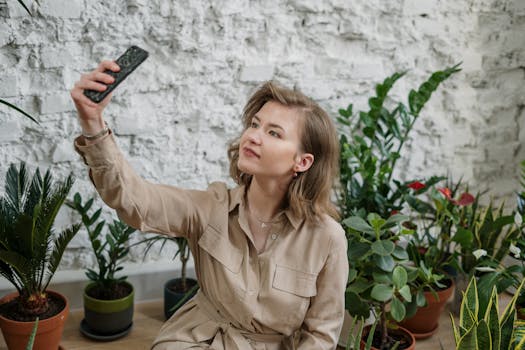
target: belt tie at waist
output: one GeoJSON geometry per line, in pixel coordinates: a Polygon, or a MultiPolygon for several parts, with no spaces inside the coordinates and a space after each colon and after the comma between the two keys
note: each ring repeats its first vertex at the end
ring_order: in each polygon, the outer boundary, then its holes
{"type": "Polygon", "coordinates": [[[214,323],[209,322],[199,327],[206,327],[206,330],[200,328],[200,331],[210,334],[213,339],[211,348],[215,350],[241,350],[252,349],[251,343],[256,342],[262,342],[270,346],[270,349],[279,349],[281,343],[285,336],[278,333],[270,334],[254,333],[241,330],[233,326],[232,323],[222,316],[205,295],[199,290],[194,300],[199,307],[214,323]]]}

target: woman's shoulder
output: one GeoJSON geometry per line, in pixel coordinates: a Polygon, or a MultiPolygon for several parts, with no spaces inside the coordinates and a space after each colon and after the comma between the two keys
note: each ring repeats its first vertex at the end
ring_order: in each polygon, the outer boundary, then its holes
{"type": "Polygon", "coordinates": [[[324,241],[325,240],[332,242],[331,246],[346,244],[346,237],[345,232],[339,221],[330,216],[326,214],[322,214],[319,218],[316,223],[310,223],[311,229],[317,237],[321,237],[324,241]]]}

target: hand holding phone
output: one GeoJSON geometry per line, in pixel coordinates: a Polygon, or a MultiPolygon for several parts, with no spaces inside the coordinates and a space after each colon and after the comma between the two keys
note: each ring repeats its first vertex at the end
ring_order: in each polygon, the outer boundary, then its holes
{"type": "Polygon", "coordinates": [[[105,70],[104,73],[110,75],[115,79],[113,83],[107,84],[107,88],[103,91],[89,90],[84,90],[84,95],[88,97],[92,101],[96,103],[100,102],[109,94],[130,74],[149,56],[148,52],[137,46],[132,46],[126,50],[115,62],[121,69],[117,72],[110,70],[105,70]]]}

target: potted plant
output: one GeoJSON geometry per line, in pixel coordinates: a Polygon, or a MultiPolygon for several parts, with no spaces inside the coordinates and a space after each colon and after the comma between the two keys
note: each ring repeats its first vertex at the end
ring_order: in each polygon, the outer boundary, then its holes
{"type": "Polygon", "coordinates": [[[158,242],[162,242],[161,249],[162,250],[167,242],[171,242],[177,244],[177,250],[173,258],[179,257],[181,264],[181,277],[168,280],[164,286],[164,314],[166,319],[169,319],[175,312],[179,308],[189,299],[196,294],[199,287],[198,283],[195,279],[187,277],[187,265],[191,252],[188,244],[186,238],[180,237],[174,237],[162,235],[155,235],[137,243],[138,244],[146,243],[147,247],[144,254],[147,254],[153,245],[158,242]]]}
{"type": "Polygon", "coordinates": [[[338,120],[341,126],[340,135],[340,179],[341,185],[337,193],[340,209],[344,219],[356,215],[364,218],[370,213],[378,213],[380,217],[386,218],[402,210],[405,205],[405,195],[410,189],[406,184],[393,177],[403,147],[408,138],[411,131],[423,108],[439,85],[460,70],[458,65],[443,70],[434,72],[417,90],[411,89],[408,96],[408,106],[402,103],[388,101],[388,95],[393,86],[406,73],[396,73],[387,78],[375,87],[375,95],[368,100],[369,110],[354,114],[352,103],[345,109],[340,109],[338,120]]]}
{"type": "Polygon", "coordinates": [[[134,306],[134,288],[127,280],[127,276],[116,277],[116,273],[123,269],[122,262],[129,252],[127,245],[132,234],[136,230],[117,220],[107,226],[109,231],[105,236],[101,235],[106,222],[99,219],[103,208],[98,209],[91,216],[89,213],[94,201],[93,197],[83,205],[80,193],[75,193],[73,202],[67,204],[81,214],[83,224],[87,231],[98,266],[97,270],[87,269],[86,275],[91,282],[84,288],[84,319],[81,324],[81,332],[88,337],[99,340],[114,340],[127,334],[132,326],[134,306]]]}
{"type": "Polygon", "coordinates": [[[32,330],[36,317],[40,319],[38,330],[35,339],[35,347],[41,349],[54,349],[58,348],[65,321],[68,314],[68,300],[58,293],[48,290],[48,286],[59,264],[66,246],[78,231],[81,225],[73,225],[60,232],[54,232],[53,225],[56,217],[74,181],[71,175],[63,182],[55,182],[49,170],[42,177],[38,168],[32,176],[28,172],[26,165],[22,162],[19,167],[11,163],[6,178],[5,193],[0,199],[0,274],[8,280],[17,291],[0,299],[0,326],[9,349],[25,349],[27,341],[32,330]]]}
{"type": "MultiPolygon", "coordinates": [[[[413,317],[403,321],[401,325],[414,333],[416,339],[422,339],[430,336],[437,331],[441,312],[453,293],[454,287],[453,277],[457,274],[453,266],[452,246],[455,223],[459,222],[460,212],[475,202],[475,198],[466,191],[459,195],[461,182],[454,184],[448,179],[444,177],[431,177],[427,183],[416,181],[406,185],[412,190],[404,196],[410,210],[410,221],[403,223],[418,233],[412,236],[407,248],[410,259],[415,265],[421,267],[416,283],[426,283],[424,294],[426,301],[426,305],[417,309],[413,317]],[[446,187],[436,187],[440,181],[447,179],[446,187]],[[459,200],[450,200],[458,195],[459,200]],[[421,198],[426,195],[425,201],[421,198]]],[[[409,308],[417,308],[413,303],[409,308]]]]}
{"type": "MultiPolygon", "coordinates": [[[[373,348],[381,350],[391,349],[396,342],[400,342],[398,349],[415,349],[415,340],[412,334],[396,324],[406,317],[406,305],[412,302],[413,294],[418,306],[423,306],[425,301],[421,290],[417,291],[413,283],[417,277],[418,267],[409,266],[408,253],[396,243],[402,236],[414,233],[399,224],[408,218],[398,214],[385,219],[381,218],[378,214],[370,213],[365,220],[358,216],[353,216],[344,220],[344,224],[348,228],[349,238],[348,258],[350,267],[348,285],[345,295],[346,308],[353,317],[361,317],[368,319],[371,311],[377,322],[378,326],[373,338],[373,348]]],[[[365,328],[365,336],[369,330],[365,328]]]]}
{"type": "Polygon", "coordinates": [[[428,266],[436,266],[424,262],[432,259],[426,257],[430,250],[421,250],[414,242],[410,242],[407,249],[410,259],[415,265],[419,267],[418,275],[414,283],[422,288],[426,302],[424,306],[418,306],[414,302],[409,304],[407,308],[414,315],[407,318],[400,323],[401,326],[411,331],[416,339],[423,339],[431,336],[437,332],[439,325],[440,316],[444,309],[445,305],[452,295],[454,288],[454,284],[452,279],[443,273],[439,273],[438,270],[428,266]]]}
{"type": "Polygon", "coordinates": [[[456,346],[457,350],[470,349],[489,349],[510,350],[523,349],[523,342],[517,344],[515,335],[516,313],[514,308],[517,297],[522,288],[525,281],[521,282],[517,292],[506,307],[502,315],[499,315],[498,294],[495,285],[491,290],[490,299],[483,298],[480,294],[475,277],[471,277],[470,281],[466,290],[463,295],[458,325],[456,326],[453,315],[451,315],[452,324],[456,346]]]}

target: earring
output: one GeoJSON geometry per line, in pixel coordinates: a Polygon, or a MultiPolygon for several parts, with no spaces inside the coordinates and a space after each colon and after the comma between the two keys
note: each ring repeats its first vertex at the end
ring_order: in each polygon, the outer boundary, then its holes
{"type": "Polygon", "coordinates": [[[294,172],[293,177],[293,178],[297,178],[298,177],[298,173],[296,172],[294,172]]]}

